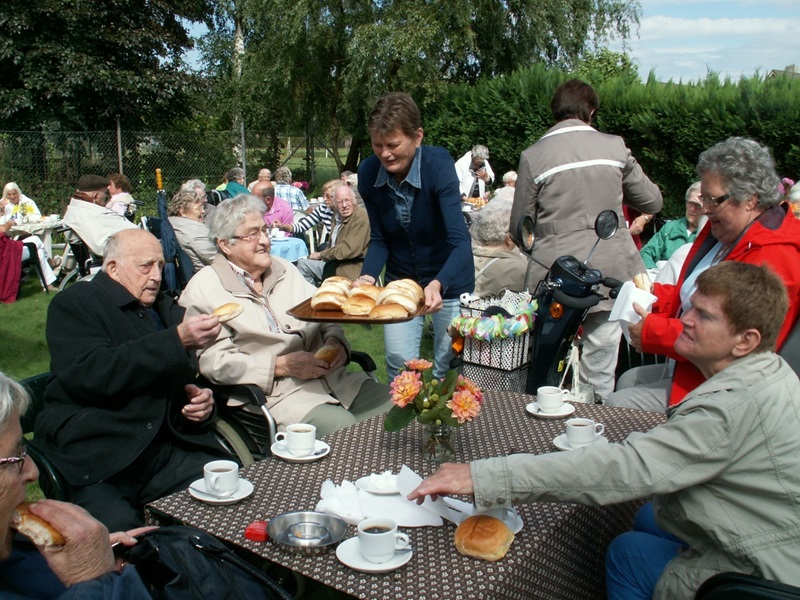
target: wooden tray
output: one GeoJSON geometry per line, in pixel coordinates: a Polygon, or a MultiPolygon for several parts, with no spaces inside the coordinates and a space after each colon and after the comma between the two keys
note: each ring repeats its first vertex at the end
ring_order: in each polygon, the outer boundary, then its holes
{"type": "Polygon", "coordinates": [[[311,297],[287,311],[286,313],[301,321],[316,322],[352,323],[357,324],[389,324],[405,322],[423,314],[425,308],[424,304],[420,306],[417,312],[406,317],[386,319],[376,319],[365,316],[359,316],[347,315],[340,311],[336,310],[315,310],[311,308],[311,297]]]}

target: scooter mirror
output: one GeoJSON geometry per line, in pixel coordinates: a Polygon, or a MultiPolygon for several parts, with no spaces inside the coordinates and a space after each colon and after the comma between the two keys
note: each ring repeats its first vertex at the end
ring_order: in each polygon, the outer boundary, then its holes
{"type": "Polygon", "coordinates": [[[598,238],[606,240],[612,237],[616,232],[619,226],[619,218],[616,212],[611,210],[605,210],[600,212],[596,218],[594,229],[598,238]]]}
{"type": "Polygon", "coordinates": [[[533,218],[529,215],[525,215],[518,221],[517,230],[517,238],[523,251],[530,255],[532,251],[534,243],[534,223],[533,218]]]}

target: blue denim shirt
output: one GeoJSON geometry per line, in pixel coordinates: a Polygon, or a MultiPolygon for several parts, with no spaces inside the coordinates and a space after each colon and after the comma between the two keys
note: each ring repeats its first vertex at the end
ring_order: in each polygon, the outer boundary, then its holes
{"type": "Polygon", "coordinates": [[[417,147],[409,172],[403,182],[398,183],[381,164],[374,187],[388,186],[388,198],[394,202],[395,213],[398,221],[407,232],[411,223],[411,216],[416,190],[421,189],[420,164],[420,158],[422,151],[422,147],[417,147]]]}
{"type": "Polygon", "coordinates": [[[424,287],[435,279],[441,283],[443,299],[457,298],[463,292],[472,292],[474,288],[474,271],[470,238],[461,210],[459,184],[453,160],[443,147],[423,146],[417,150],[407,178],[399,184],[386,173],[377,156],[373,155],[361,162],[358,171],[358,186],[370,219],[371,237],[362,273],[377,278],[385,265],[387,281],[410,277],[424,287]]]}

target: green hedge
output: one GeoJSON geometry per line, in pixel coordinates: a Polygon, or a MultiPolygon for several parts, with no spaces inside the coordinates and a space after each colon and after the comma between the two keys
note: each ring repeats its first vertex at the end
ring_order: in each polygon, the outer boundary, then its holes
{"type": "MultiPolygon", "coordinates": [[[[721,81],[713,73],[705,81],[691,84],[660,83],[651,78],[644,84],[619,79],[593,83],[600,97],[600,108],[594,125],[600,130],[622,136],[649,176],[658,184],[665,196],[664,215],[682,215],[685,189],[696,179],[695,167],[699,152],[733,135],[750,137],[771,147],[777,164],[779,176],[798,179],[800,159],[800,80],[783,77],[767,80],[761,77],[744,78],[738,82],[721,81]]],[[[572,76],[538,66],[473,86],[453,86],[446,98],[425,109],[426,143],[445,146],[456,159],[478,142],[490,148],[492,165],[499,181],[503,172],[516,168],[520,153],[539,138],[553,123],[548,106],[555,86],[572,76]]]]}

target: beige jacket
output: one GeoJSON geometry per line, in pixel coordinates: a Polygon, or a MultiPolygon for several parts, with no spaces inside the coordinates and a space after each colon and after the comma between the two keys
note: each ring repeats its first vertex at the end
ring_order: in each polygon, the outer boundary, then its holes
{"type": "Polygon", "coordinates": [[[244,313],[223,325],[221,334],[213,345],[198,352],[200,372],[212,382],[223,384],[249,383],[258,385],[266,393],[268,407],[282,429],[289,424],[301,421],[311,409],[325,403],[339,403],[348,408],[368,376],[362,373],[352,373],[341,367],[328,377],[314,380],[307,380],[290,377],[275,379],[274,373],[277,356],[300,351],[314,352],[324,344],[324,340],[332,337],[338,339],[350,353],[350,348],[341,328],[335,324],[302,322],[286,314],[288,310],[311,296],[315,290],[291,263],[277,257],[272,257],[272,267],[264,276],[265,298],[260,298],[240,282],[223,255],[218,254],[212,263],[193,276],[180,298],[180,304],[187,309],[186,315],[209,314],[217,307],[228,302],[238,302],[244,305],[244,313]],[[271,311],[282,331],[271,331],[266,310],[271,311]]]}
{"type": "Polygon", "coordinates": [[[520,454],[471,462],[476,506],[482,508],[518,502],[574,502],[590,505],[606,505],[654,495],[655,518],[660,527],[684,540],[687,547],[670,561],[659,579],[654,594],[655,599],[693,598],[701,583],[716,573],[731,571],[755,574],[796,586],[800,584],[800,470],[797,466],[800,445],[800,381],[785,361],[769,351],[742,357],[692,391],[682,403],[670,409],[667,422],[645,433],[632,433],[621,443],[535,456],[520,454]]]}

